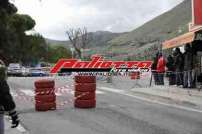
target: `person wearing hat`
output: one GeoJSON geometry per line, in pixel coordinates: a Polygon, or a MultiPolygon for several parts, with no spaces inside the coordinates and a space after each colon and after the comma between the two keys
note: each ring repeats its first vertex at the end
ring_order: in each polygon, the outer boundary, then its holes
{"type": "Polygon", "coordinates": [[[12,97],[10,93],[10,89],[7,82],[6,67],[3,61],[1,59],[0,62],[0,134],[4,134],[4,114],[7,113],[11,117],[12,121],[12,126],[10,127],[14,128],[18,126],[20,121],[19,120],[18,115],[15,109],[16,107],[15,102],[14,102],[12,97]]]}

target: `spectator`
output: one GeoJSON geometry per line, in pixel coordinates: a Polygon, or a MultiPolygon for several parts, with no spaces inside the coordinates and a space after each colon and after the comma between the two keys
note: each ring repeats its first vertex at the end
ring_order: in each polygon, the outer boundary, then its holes
{"type": "Polygon", "coordinates": [[[15,104],[9,90],[9,87],[6,80],[6,68],[4,62],[0,60],[0,134],[4,134],[4,120],[3,116],[4,112],[8,112],[9,116],[11,116],[12,122],[12,128],[14,128],[18,126],[19,125],[19,121],[17,112],[15,110],[15,104]]]}
{"type": "Polygon", "coordinates": [[[192,84],[193,88],[196,88],[197,78],[197,74],[200,74],[200,63],[198,62],[200,59],[199,55],[198,57],[197,54],[197,48],[193,46],[196,46],[198,44],[194,44],[192,47],[193,60],[193,64],[192,77],[192,84]]]}
{"type": "Polygon", "coordinates": [[[175,81],[176,77],[175,79],[175,73],[174,60],[172,56],[170,54],[167,58],[166,68],[167,67],[168,68],[167,72],[168,71],[167,73],[169,78],[169,85],[175,85],[176,79],[175,81]]]}
{"type": "Polygon", "coordinates": [[[174,61],[174,66],[176,69],[175,74],[176,72],[176,85],[178,86],[183,85],[183,65],[184,67],[183,62],[183,55],[178,47],[177,49],[176,47],[174,54],[174,58],[175,56],[174,61]]]}
{"type": "Polygon", "coordinates": [[[154,58],[153,56],[153,62],[151,67],[152,73],[152,74],[154,78],[155,85],[158,85],[158,81],[157,70],[156,72],[157,68],[158,58],[158,52],[154,58]]]}
{"type": "Polygon", "coordinates": [[[192,88],[193,86],[192,76],[193,62],[193,55],[192,50],[190,44],[186,44],[185,48],[184,59],[184,81],[183,88],[192,88]]]}
{"type": "Polygon", "coordinates": [[[159,56],[157,66],[158,81],[158,85],[164,85],[164,76],[165,70],[166,62],[161,52],[160,54],[159,52],[159,56]]]}

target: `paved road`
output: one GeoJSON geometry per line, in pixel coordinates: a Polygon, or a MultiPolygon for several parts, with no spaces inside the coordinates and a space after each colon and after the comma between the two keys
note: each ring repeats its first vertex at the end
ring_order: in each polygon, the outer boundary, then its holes
{"type": "MultiPolygon", "coordinates": [[[[93,109],[75,109],[72,103],[69,103],[61,109],[56,111],[44,112],[35,112],[34,107],[34,103],[26,98],[21,100],[16,93],[16,91],[23,92],[29,98],[33,98],[33,91],[34,89],[33,84],[34,78],[9,78],[9,82],[13,95],[15,96],[18,108],[21,113],[22,124],[25,128],[30,134],[65,134],[69,133],[74,134],[140,134],[202,134],[202,114],[200,113],[182,110],[152,103],[146,102],[121,94],[122,90],[115,89],[114,92],[112,92],[105,90],[98,90],[97,95],[97,108],[93,109]]],[[[63,86],[67,84],[70,86],[65,89],[69,92],[72,88],[72,78],[58,78],[56,81],[57,87],[63,86]]],[[[67,94],[58,94],[58,100],[68,100],[73,97],[73,93],[71,91],[67,94]]]]}

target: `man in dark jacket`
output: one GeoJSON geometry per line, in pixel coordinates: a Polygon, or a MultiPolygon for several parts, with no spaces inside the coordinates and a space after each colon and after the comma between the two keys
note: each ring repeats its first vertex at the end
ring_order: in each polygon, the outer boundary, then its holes
{"type": "Polygon", "coordinates": [[[185,52],[183,56],[184,56],[184,82],[183,87],[186,88],[191,88],[193,87],[192,78],[193,61],[193,55],[192,50],[190,44],[186,44],[185,48],[185,52]]]}
{"type": "Polygon", "coordinates": [[[19,123],[18,115],[15,109],[16,106],[10,93],[10,90],[6,80],[6,68],[4,63],[0,59],[0,134],[4,134],[4,120],[3,115],[5,112],[9,112],[8,113],[12,120],[12,128],[18,127],[19,123]]]}
{"type": "Polygon", "coordinates": [[[183,85],[183,65],[184,67],[183,63],[184,65],[183,61],[184,62],[183,58],[183,54],[181,52],[179,48],[176,48],[174,54],[175,59],[174,57],[175,61],[174,59],[174,65],[176,69],[175,74],[176,72],[176,82],[177,86],[183,85]]]}
{"type": "Polygon", "coordinates": [[[151,67],[152,73],[152,74],[154,78],[155,85],[158,85],[159,82],[158,81],[157,69],[158,57],[159,53],[158,52],[154,58],[153,56],[153,62],[151,67]]]}
{"type": "Polygon", "coordinates": [[[169,85],[175,85],[176,82],[175,73],[174,60],[172,56],[170,54],[167,58],[167,61],[166,66],[168,70],[167,69],[167,74],[169,78],[169,85]]]}

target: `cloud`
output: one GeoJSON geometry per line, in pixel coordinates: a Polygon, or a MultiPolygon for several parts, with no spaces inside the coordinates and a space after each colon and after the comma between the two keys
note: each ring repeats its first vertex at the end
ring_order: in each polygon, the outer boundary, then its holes
{"type": "Polygon", "coordinates": [[[63,0],[42,0],[42,2],[35,0],[15,0],[15,5],[19,8],[19,13],[28,14],[33,17],[36,21],[37,25],[36,24],[35,30],[37,31],[47,38],[58,39],[62,40],[68,38],[65,34],[65,30],[69,27],[81,27],[86,26],[89,31],[106,30],[114,32],[124,32],[132,30],[155,17],[168,10],[172,8],[184,0],[123,0],[63,0]]]}

